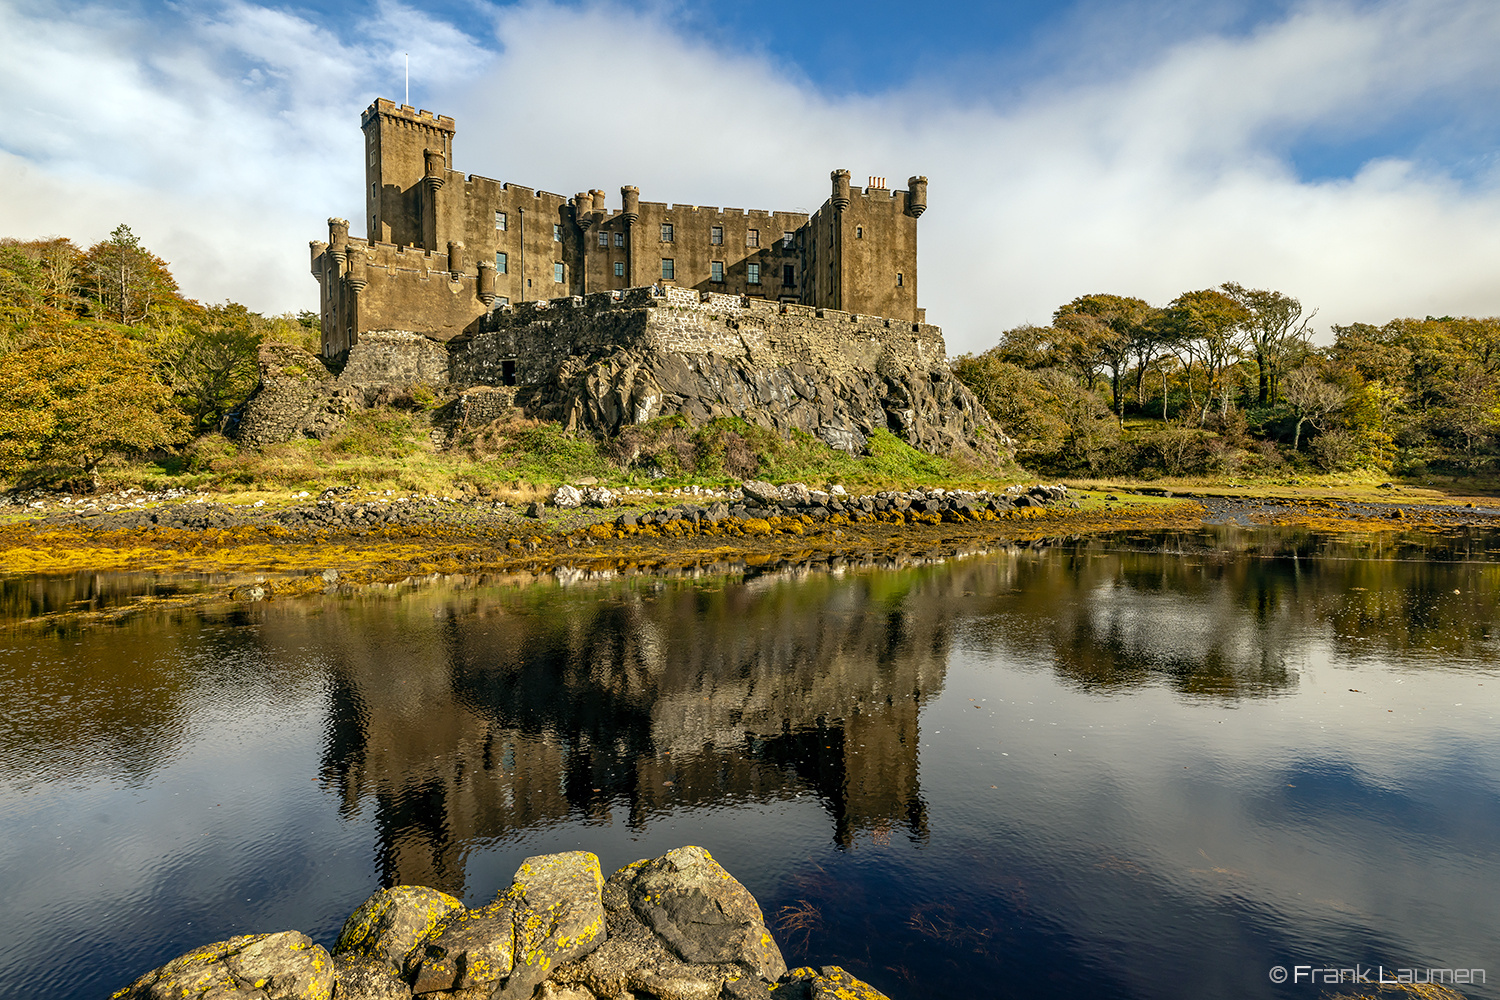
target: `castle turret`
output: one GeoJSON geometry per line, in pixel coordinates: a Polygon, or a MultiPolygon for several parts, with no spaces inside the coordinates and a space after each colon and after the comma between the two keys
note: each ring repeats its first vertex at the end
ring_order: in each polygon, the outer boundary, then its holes
{"type": "Polygon", "coordinates": [[[602,216],[607,213],[606,194],[602,189],[592,189],[590,193],[592,201],[592,210],[602,216]]]}
{"type": "Polygon", "coordinates": [[[321,270],[320,259],[329,248],[329,244],[322,241],[314,240],[309,243],[310,250],[311,270],[313,275],[321,277],[321,270]]]}
{"type": "Polygon", "coordinates": [[[365,254],[359,249],[354,247],[348,255],[349,269],[346,278],[347,285],[353,293],[357,294],[366,287],[368,280],[365,254]]]}
{"type": "Polygon", "coordinates": [[[919,218],[926,209],[928,180],[925,176],[913,176],[908,179],[907,211],[914,218],[919,218]]]}
{"type": "Polygon", "coordinates": [[[464,258],[465,244],[461,241],[448,241],[447,246],[449,271],[455,280],[461,277],[464,272],[465,263],[464,258]]]}
{"type": "Polygon", "coordinates": [[[579,228],[586,231],[592,223],[591,215],[593,206],[593,198],[588,192],[579,192],[574,195],[572,200],[575,221],[579,228]]]}
{"type": "Polygon", "coordinates": [[[850,187],[850,172],[846,169],[838,169],[831,172],[832,188],[831,201],[835,209],[841,212],[848,208],[851,202],[850,187]]]}
{"type": "Polygon", "coordinates": [[[446,165],[444,154],[441,150],[425,149],[424,154],[424,182],[429,192],[434,194],[444,185],[446,165]]]}
{"type": "Polygon", "coordinates": [[[335,261],[340,265],[344,264],[347,257],[349,222],[341,218],[333,217],[328,219],[330,252],[335,261]]]}
{"type": "Polygon", "coordinates": [[[481,302],[487,307],[491,306],[497,298],[496,287],[496,273],[495,266],[485,261],[480,261],[478,268],[477,295],[481,302]]]}
{"type": "Polygon", "coordinates": [[[622,213],[627,225],[633,225],[639,218],[639,188],[630,184],[621,188],[623,208],[622,213]]]}

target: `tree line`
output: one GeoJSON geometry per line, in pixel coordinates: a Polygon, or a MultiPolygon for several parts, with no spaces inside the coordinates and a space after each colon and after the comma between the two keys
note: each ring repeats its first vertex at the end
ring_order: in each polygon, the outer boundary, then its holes
{"type": "Polygon", "coordinates": [[[258,382],[258,347],[267,338],[306,343],[315,316],[265,318],[234,302],[208,306],[183,296],[165,261],[149,251],[127,225],[120,225],[104,240],[82,249],[66,238],[25,241],[0,238],[0,477],[96,475],[100,462],[110,455],[145,453],[182,444],[194,436],[219,429],[226,417],[248,398],[258,382]]]}
{"type": "Polygon", "coordinates": [[[1359,468],[1413,475],[1435,472],[1470,475],[1493,469],[1500,454],[1500,319],[1443,317],[1331,326],[1333,344],[1319,347],[1311,341],[1312,312],[1291,295],[1232,283],[1183,293],[1161,307],[1132,296],[1085,294],[1057,308],[1049,326],[1026,325],[1006,331],[994,348],[954,359],[955,372],[1017,444],[1018,461],[1046,472],[1138,475],[1229,474],[1307,470],[1344,471],[1359,468]]]}

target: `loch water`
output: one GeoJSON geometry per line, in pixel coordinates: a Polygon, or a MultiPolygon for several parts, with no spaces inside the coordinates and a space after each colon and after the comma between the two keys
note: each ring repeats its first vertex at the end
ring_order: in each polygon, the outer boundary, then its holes
{"type": "Polygon", "coordinates": [[[687,843],[704,845],[757,896],[790,964],[841,964],[894,997],[1327,997],[1356,989],[1307,981],[1299,968],[1484,970],[1487,983],[1456,987],[1466,998],[1500,996],[1500,535],[1362,537],[1221,528],[1183,534],[1056,541],[903,568],[856,566],[675,578],[471,580],[329,594],[319,598],[140,612],[108,624],[57,613],[120,606],[194,582],[123,576],[0,578],[0,997],[100,998],[190,947],[244,933],[299,929],[330,946],[348,912],[382,884],[430,884],[478,905],[505,888],[523,857],[576,848],[597,852],[606,871],[687,843]]]}

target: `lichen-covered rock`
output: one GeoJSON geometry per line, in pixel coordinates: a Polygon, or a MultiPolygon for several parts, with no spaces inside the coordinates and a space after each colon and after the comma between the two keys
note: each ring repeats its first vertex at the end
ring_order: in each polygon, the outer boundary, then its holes
{"type": "Polygon", "coordinates": [[[811,500],[811,490],[803,483],[788,483],[778,488],[778,497],[781,503],[802,506],[806,506],[811,500]]]}
{"type": "Polygon", "coordinates": [[[552,978],[560,985],[581,984],[602,998],[627,995],[626,991],[667,1000],[716,1000],[727,982],[746,980],[738,989],[751,990],[751,980],[767,983],[784,973],[786,967],[752,896],[700,847],[679,848],[660,858],[635,862],[616,872],[604,886],[603,897],[609,938],[584,960],[559,968],[552,978]]]}
{"type": "Polygon", "coordinates": [[[335,955],[334,962],[337,1000],[411,1000],[412,992],[407,983],[385,964],[368,961],[349,955],[335,955]]]}
{"type": "Polygon", "coordinates": [[[493,994],[494,1000],[530,997],[534,989],[556,966],[583,957],[598,947],[607,934],[601,893],[604,882],[596,854],[578,851],[528,858],[517,871],[512,885],[500,901],[512,908],[514,923],[514,968],[502,987],[493,994]]]}
{"type": "Polygon", "coordinates": [[[114,993],[113,1000],[332,1000],[335,979],[333,959],[326,950],[298,931],[286,931],[277,933],[239,936],[192,951],[141,977],[130,986],[114,993]]]}
{"type": "Polygon", "coordinates": [[[784,973],[787,965],[765,925],[763,915],[752,894],[702,848],[691,846],[677,849],[633,869],[627,891],[633,911],[685,963],[736,963],[772,981],[784,973]]]}
{"type": "Polygon", "coordinates": [[[447,922],[440,932],[427,941],[420,953],[412,956],[412,994],[421,994],[498,982],[511,974],[514,956],[513,908],[505,902],[496,902],[484,907],[463,912],[447,922]]]}
{"type": "Polygon", "coordinates": [[[804,967],[792,971],[784,977],[773,995],[777,1000],[890,1000],[886,995],[838,966],[825,966],[820,969],[804,967]]]}
{"type": "Polygon", "coordinates": [[[346,921],[333,949],[335,956],[348,956],[382,966],[397,974],[406,968],[410,956],[447,920],[464,909],[458,899],[434,889],[416,886],[398,886],[376,892],[355,910],[346,921]]]}

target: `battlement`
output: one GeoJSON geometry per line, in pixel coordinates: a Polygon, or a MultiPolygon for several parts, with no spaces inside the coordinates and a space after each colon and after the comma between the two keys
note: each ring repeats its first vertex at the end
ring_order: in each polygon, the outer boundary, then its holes
{"type": "Polygon", "coordinates": [[[453,118],[436,114],[424,109],[419,111],[408,105],[398,105],[389,99],[379,98],[362,113],[361,122],[362,127],[366,127],[380,115],[451,133],[456,132],[456,124],[453,118]]]}

